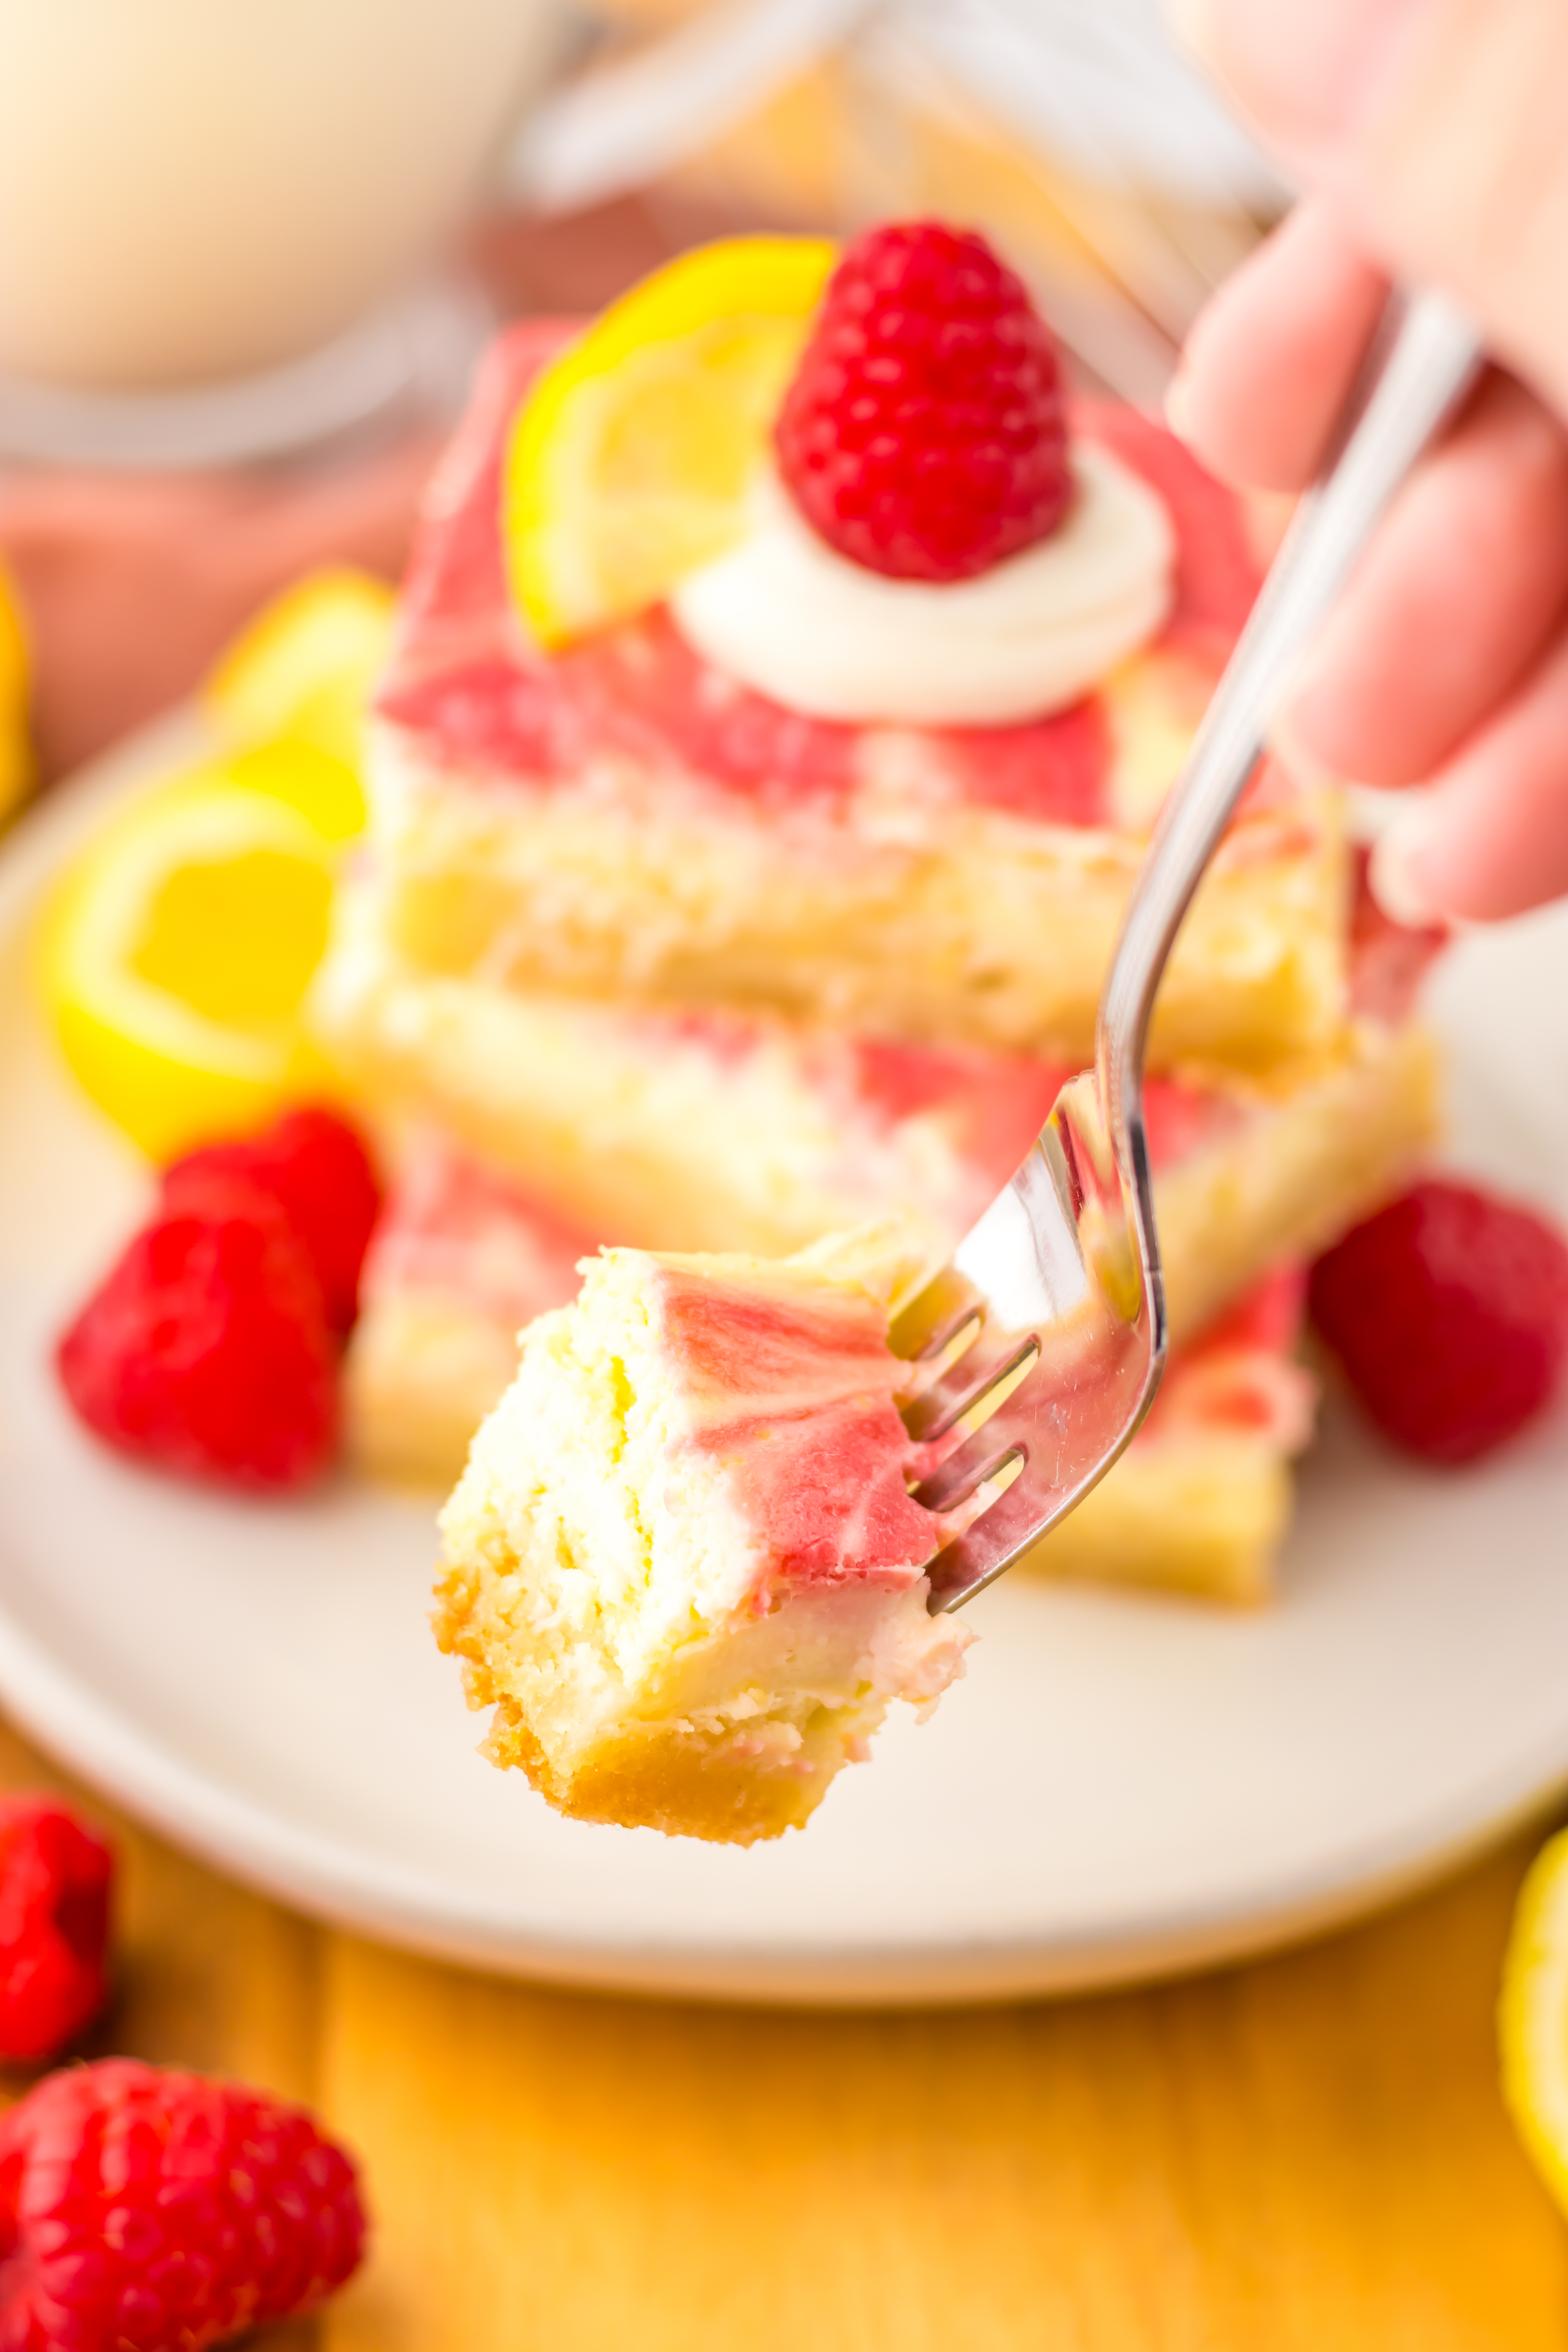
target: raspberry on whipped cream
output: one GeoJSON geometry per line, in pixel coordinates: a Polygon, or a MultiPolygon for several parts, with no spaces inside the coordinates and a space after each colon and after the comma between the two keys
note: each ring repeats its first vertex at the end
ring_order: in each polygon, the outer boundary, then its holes
{"type": "Polygon", "coordinates": [[[1089,447],[1071,455],[1053,340],[1020,281],[975,234],[921,221],[872,229],[848,247],[833,276],[773,430],[778,475],[758,479],[750,533],[677,583],[670,607],[685,637],[720,672],[811,718],[855,723],[996,727],[1064,711],[1157,632],[1171,610],[1175,539],[1157,492],[1109,452],[1089,447]]]}
{"type": "Polygon", "coordinates": [[[795,502],[820,538],[856,564],[894,578],[949,583],[971,577],[1047,537],[1068,509],[1075,488],[1066,460],[1067,432],[1056,347],[1022,283],[979,235],[931,221],[888,224],[867,232],[846,249],[831,279],[774,429],[781,470],[795,502]]]}
{"type": "Polygon", "coordinates": [[[937,726],[1005,726],[1065,710],[1156,635],[1171,609],[1175,542],[1170,518],[1156,491],[1109,451],[1086,446],[1071,461],[1076,494],[1067,517],[1051,535],[981,573],[949,584],[883,576],[847,560],[815,533],[766,477],[757,487],[752,530],[735,547],[689,574],[671,595],[671,611],[684,636],[715,667],[784,705],[824,719],[937,726]]]}
{"type": "Polygon", "coordinates": [[[826,1242],[787,1261],[609,1251],[588,1265],[579,1301],[538,1319],[524,1336],[519,1376],[476,1436],[468,1469],[442,1515],[446,1566],[435,1623],[442,1648],[463,1658],[469,1705],[496,1708],[485,1750],[498,1765],[519,1767],[558,1809],[581,1817],[744,1844],[805,1822],[842,1764],[858,1757],[896,1696],[925,1708],[958,1673],[970,1633],[952,1617],[929,1614],[926,1568],[951,1529],[907,1491],[923,1456],[904,1430],[893,1399],[909,1369],[888,1348],[889,1303],[924,1275],[895,1232],[826,1242]]]}
{"type": "Polygon", "coordinates": [[[750,532],[678,583],[669,604],[682,635],[719,671],[812,719],[923,727],[1002,727],[1066,710],[1160,629],[1173,596],[1174,533],[1157,491],[1103,448],[1070,454],[1052,337],[1019,281],[974,233],[915,220],[867,231],[838,262],[773,434],[779,475],[758,478],[750,532]]]}

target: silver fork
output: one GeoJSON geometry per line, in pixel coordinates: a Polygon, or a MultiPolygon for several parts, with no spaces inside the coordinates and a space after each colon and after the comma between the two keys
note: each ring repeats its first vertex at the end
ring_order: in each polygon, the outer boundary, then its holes
{"type": "Polygon", "coordinates": [[[899,1316],[891,1343],[911,1363],[910,1433],[950,1447],[916,1494],[933,1509],[980,1509],[931,1565],[931,1611],[953,1610],[991,1582],[1089,1492],[1127,1445],[1152,1403],[1166,1360],[1167,1322],[1142,1108],[1143,1056],[1152,1002],[1184,914],[1265,745],[1267,731],[1300,656],[1406,472],[1468,391],[1481,362],[1473,330],[1444,297],[1394,298],[1338,433],[1336,455],[1300,507],[1163,814],[1130,901],[1098,1011],[1096,1070],[1068,1084],[1026,1162],[955,1251],[952,1261],[899,1316]]]}

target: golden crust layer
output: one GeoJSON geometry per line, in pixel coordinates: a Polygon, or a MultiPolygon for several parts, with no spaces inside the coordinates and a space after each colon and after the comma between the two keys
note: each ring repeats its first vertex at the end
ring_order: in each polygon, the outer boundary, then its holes
{"type": "Polygon", "coordinates": [[[437,1584],[432,1622],[439,1649],[461,1659],[466,1699],[472,1711],[494,1710],[479,1752],[500,1769],[515,1769],[558,1811],[572,1818],[745,1846],[804,1825],[821,1801],[845,1757],[843,1721],[826,1715],[773,1769],[755,1748],[737,1744],[733,1722],[682,1718],[628,1722],[574,1756],[570,1770],[558,1769],[530,1724],[526,1706],[490,1671],[496,1633],[479,1580],[452,1570],[437,1584]]]}

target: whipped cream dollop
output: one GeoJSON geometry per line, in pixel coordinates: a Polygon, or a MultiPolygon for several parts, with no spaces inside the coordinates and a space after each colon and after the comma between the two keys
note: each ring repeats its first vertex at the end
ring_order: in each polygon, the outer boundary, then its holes
{"type": "Polygon", "coordinates": [[[816,535],[773,477],[759,481],[749,535],[731,550],[688,575],[669,600],[677,624],[689,643],[717,668],[787,707],[824,719],[933,725],[1000,725],[1047,715],[1071,704],[1159,628],[1171,604],[1175,537],[1164,503],[1141,478],[1100,447],[1079,446],[1072,455],[1077,494],[1063,521],[1048,538],[973,579],[944,584],[889,578],[848,562],[816,535]]]}

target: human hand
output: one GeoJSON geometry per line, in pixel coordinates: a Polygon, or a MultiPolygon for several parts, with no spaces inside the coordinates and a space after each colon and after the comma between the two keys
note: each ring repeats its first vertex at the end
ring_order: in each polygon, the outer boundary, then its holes
{"type": "Polygon", "coordinates": [[[1372,783],[1432,785],[1389,829],[1373,857],[1373,887],[1396,917],[1502,917],[1568,890],[1568,145],[1560,95],[1568,73],[1568,12],[1542,0],[1181,0],[1181,29],[1312,194],[1219,293],[1194,327],[1171,400],[1173,423],[1216,473],[1261,487],[1294,490],[1310,478],[1394,278],[1443,286],[1466,304],[1499,359],[1450,433],[1406,484],[1312,654],[1283,721],[1286,737],[1307,760],[1372,783]]]}

